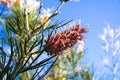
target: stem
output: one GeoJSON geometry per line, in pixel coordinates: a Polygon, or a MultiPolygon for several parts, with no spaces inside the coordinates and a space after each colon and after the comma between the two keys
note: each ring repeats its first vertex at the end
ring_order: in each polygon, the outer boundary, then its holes
{"type": "Polygon", "coordinates": [[[39,18],[39,14],[41,14],[41,11],[43,0],[40,0],[40,5],[37,17],[37,20],[39,18]]]}
{"type": "Polygon", "coordinates": [[[5,6],[0,13],[0,17],[1,16],[5,8],[5,6]]]}
{"type": "Polygon", "coordinates": [[[31,54],[27,59],[23,65],[21,69],[23,69],[24,68],[31,57],[31,54]]]}
{"type": "Polygon", "coordinates": [[[33,75],[32,79],[34,80],[38,75],[39,77],[40,72],[46,67],[44,65],[40,70],[39,72],[35,73],[35,75],[33,75]]]}
{"type": "Polygon", "coordinates": [[[29,34],[29,29],[28,16],[28,11],[26,7],[25,10],[25,15],[26,25],[25,23],[26,32],[29,40],[30,32],[29,34]]]}
{"type": "Polygon", "coordinates": [[[40,76],[39,80],[43,78],[44,76],[45,78],[45,76],[50,70],[54,65],[57,60],[59,56],[57,56],[55,60],[54,60],[52,65],[44,72],[46,73],[44,73],[40,76]]]}
{"type": "Polygon", "coordinates": [[[53,14],[57,13],[61,8],[63,5],[64,3],[63,0],[54,12],[53,14]]]}
{"type": "Polygon", "coordinates": [[[74,70],[67,58],[64,56],[64,58],[71,69],[72,70],[74,70]]]}
{"type": "MultiPolygon", "coordinates": [[[[50,19],[58,14],[58,12],[62,6],[63,6],[64,2],[61,2],[59,6],[57,8],[49,18],[46,22],[50,20],[50,19]]],[[[32,35],[40,29],[42,29],[40,28],[46,24],[45,22],[43,25],[41,25],[33,30],[31,33],[31,35],[32,35]]]]}
{"type": "Polygon", "coordinates": [[[39,57],[44,51],[43,49],[40,54],[35,58],[29,66],[33,66],[32,65],[39,57]]]}
{"type": "Polygon", "coordinates": [[[27,9],[25,9],[25,13],[26,17],[25,15],[26,21],[26,29],[29,30],[28,21],[28,13],[27,9]]]}

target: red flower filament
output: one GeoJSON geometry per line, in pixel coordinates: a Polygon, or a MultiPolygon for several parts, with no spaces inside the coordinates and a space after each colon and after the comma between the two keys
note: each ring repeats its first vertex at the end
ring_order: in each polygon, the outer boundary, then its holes
{"type": "Polygon", "coordinates": [[[47,41],[45,46],[45,50],[48,54],[49,55],[58,54],[63,51],[67,49],[67,48],[71,48],[73,46],[77,43],[77,40],[82,40],[83,36],[83,33],[86,33],[88,31],[84,28],[81,28],[79,24],[76,24],[76,25],[69,29],[59,33],[58,32],[47,41]]]}

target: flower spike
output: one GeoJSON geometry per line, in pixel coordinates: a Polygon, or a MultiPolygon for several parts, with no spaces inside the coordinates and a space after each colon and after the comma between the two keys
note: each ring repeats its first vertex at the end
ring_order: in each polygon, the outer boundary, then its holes
{"type": "Polygon", "coordinates": [[[67,48],[71,48],[72,47],[76,44],[78,40],[82,40],[83,38],[83,33],[89,32],[88,31],[88,30],[84,28],[82,28],[81,29],[80,24],[74,24],[73,27],[69,28],[71,29],[66,29],[65,31],[61,32],[57,31],[57,33],[48,40],[46,41],[45,50],[48,54],[49,55],[51,55],[56,54],[54,55],[58,54],[63,51],[67,49],[67,48]]]}

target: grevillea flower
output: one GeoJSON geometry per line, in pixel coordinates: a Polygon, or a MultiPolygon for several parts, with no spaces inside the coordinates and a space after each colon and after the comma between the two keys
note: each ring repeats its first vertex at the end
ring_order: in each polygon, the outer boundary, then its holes
{"type": "Polygon", "coordinates": [[[9,3],[13,3],[17,1],[18,0],[8,0],[9,3]]]}
{"type": "Polygon", "coordinates": [[[1,4],[8,8],[9,7],[9,3],[5,0],[0,0],[0,4],[1,4]]]}
{"type": "Polygon", "coordinates": [[[48,8],[46,9],[42,8],[42,15],[40,16],[40,20],[42,25],[48,22],[49,23],[50,22],[49,18],[52,14],[51,13],[53,9],[54,8],[48,8]]]}
{"type": "Polygon", "coordinates": [[[4,5],[6,8],[10,8],[11,6],[12,5],[18,3],[20,3],[21,0],[0,0],[0,4],[4,5]]]}
{"type": "Polygon", "coordinates": [[[46,41],[45,50],[48,54],[49,55],[58,54],[63,51],[67,49],[68,48],[70,48],[76,44],[78,40],[82,40],[83,36],[83,33],[86,33],[88,30],[84,28],[81,28],[79,24],[76,24],[74,25],[70,28],[69,29],[62,32],[57,31],[57,33],[48,40],[46,41]]]}

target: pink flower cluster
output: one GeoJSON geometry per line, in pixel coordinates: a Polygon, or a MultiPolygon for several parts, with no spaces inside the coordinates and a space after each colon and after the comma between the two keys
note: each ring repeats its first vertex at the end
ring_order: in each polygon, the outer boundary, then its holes
{"type": "Polygon", "coordinates": [[[76,44],[78,40],[82,40],[83,36],[83,32],[84,33],[88,32],[88,30],[84,28],[81,28],[79,24],[75,24],[75,25],[67,30],[66,30],[62,32],[58,32],[47,41],[46,40],[45,50],[48,54],[49,55],[58,54],[68,48],[70,48],[76,44]]]}
{"type": "Polygon", "coordinates": [[[20,3],[21,0],[0,0],[0,4],[1,4],[8,8],[9,8],[11,3],[12,4],[20,3]]]}

